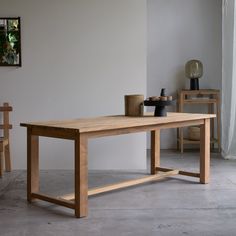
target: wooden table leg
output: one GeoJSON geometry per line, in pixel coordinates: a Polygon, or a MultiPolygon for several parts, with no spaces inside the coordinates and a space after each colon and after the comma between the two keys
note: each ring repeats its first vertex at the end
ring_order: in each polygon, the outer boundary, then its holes
{"type": "Polygon", "coordinates": [[[221,104],[220,99],[220,94],[218,94],[217,97],[217,106],[216,104],[217,108],[217,136],[218,152],[221,152],[221,130],[220,132],[221,128],[221,115],[220,108],[221,104]]]}
{"type": "Polygon", "coordinates": [[[200,183],[204,183],[205,184],[209,182],[210,168],[210,119],[205,119],[203,125],[201,125],[200,144],[200,183]]]}
{"type": "Polygon", "coordinates": [[[156,167],[160,167],[160,130],[152,130],[151,133],[151,174],[153,175],[157,173],[157,171],[156,167]]]}
{"type": "Polygon", "coordinates": [[[30,203],[33,199],[31,195],[32,192],[37,193],[39,190],[39,140],[38,136],[32,135],[31,130],[29,127],[27,130],[27,199],[30,203]]]}
{"type": "Polygon", "coordinates": [[[75,141],[75,216],[79,218],[80,217],[86,217],[88,214],[88,174],[87,153],[87,137],[83,136],[84,135],[79,135],[77,139],[75,141]]]}

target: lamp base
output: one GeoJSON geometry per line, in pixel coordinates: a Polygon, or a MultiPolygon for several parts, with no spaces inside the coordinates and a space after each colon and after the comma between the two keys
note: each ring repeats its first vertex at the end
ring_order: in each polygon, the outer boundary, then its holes
{"type": "Polygon", "coordinates": [[[197,78],[191,78],[190,81],[190,90],[199,90],[199,79],[197,78]]]}

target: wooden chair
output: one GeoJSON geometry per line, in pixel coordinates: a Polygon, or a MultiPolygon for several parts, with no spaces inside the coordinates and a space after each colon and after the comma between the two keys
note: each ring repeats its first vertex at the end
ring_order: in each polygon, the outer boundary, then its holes
{"type": "Polygon", "coordinates": [[[11,170],[10,150],[9,132],[9,129],[13,128],[12,127],[12,126],[13,125],[9,124],[9,112],[12,111],[12,107],[7,103],[4,103],[3,106],[0,106],[0,112],[3,112],[3,116],[0,116],[1,120],[3,120],[2,124],[0,121],[0,129],[4,130],[3,131],[3,137],[0,137],[0,176],[1,178],[3,174],[4,164],[4,156],[5,158],[5,170],[10,172],[11,170]]]}

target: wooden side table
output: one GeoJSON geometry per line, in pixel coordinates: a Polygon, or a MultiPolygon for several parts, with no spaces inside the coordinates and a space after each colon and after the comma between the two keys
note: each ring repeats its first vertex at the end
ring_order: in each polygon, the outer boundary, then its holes
{"type": "MultiPolygon", "coordinates": [[[[193,105],[198,104],[207,104],[208,106],[208,113],[211,114],[215,114],[217,115],[216,119],[212,119],[211,122],[211,148],[213,149],[215,145],[216,144],[217,144],[218,152],[222,151],[221,150],[220,127],[221,116],[220,105],[220,90],[212,89],[189,90],[184,89],[178,92],[178,103],[177,108],[178,112],[184,112],[184,105],[187,104],[193,105]],[[217,131],[215,135],[215,121],[216,123],[217,131]]],[[[177,147],[183,154],[184,148],[184,144],[200,144],[200,141],[196,140],[191,140],[188,138],[184,137],[184,128],[178,128],[177,133],[177,147]]]]}

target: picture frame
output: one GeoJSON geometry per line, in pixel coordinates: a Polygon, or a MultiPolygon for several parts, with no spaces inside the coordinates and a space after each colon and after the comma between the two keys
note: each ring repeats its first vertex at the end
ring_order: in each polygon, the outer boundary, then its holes
{"type": "Polygon", "coordinates": [[[0,66],[13,66],[20,67],[22,66],[21,53],[21,26],[20,17],[0,17],[0,66]]]}

